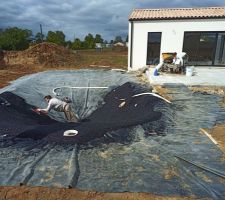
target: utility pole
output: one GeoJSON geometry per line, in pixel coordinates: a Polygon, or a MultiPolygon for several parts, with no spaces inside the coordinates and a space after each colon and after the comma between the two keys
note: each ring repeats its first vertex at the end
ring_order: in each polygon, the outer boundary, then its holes
{"type": "Polygon", "coordinates": [[[40,23],[40,28],[41,36],[41,40],[43,43],[43,38],[42,29],[42,25],[40,23]]]}

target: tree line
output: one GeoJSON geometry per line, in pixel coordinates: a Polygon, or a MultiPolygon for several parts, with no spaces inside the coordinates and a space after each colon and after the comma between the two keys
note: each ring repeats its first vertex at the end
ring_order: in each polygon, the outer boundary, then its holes
{"type": "MultiPolygon", "coordinates": [[[[94,35],[90,33],[84,37],[84,40],[80,40],[79,38],[75,38],[73,39],[75,40],[71,41],[70,40],[66,41],[64,32],[62,31],[48,31],[47,35],[46,36],[43,34],[39,32],[34,36],[31,30],[18,28],[19,27],[11,27],[13,28],[0,29],[0,49],[7,50],[24,50],[28,48],[30,44],[31,43],[35,43],[37,44],[43,42],[49,42],[57,44],[74,50],[85,49],[91,49],[95,48],[96,43],[106,44],[109,42],[105,40],[104,40],[100,34],[96,34],[94,37],[94,35]]],[[[123,40],[121,36],[116,36],[115,39],[110,41],[109,43],[113,44],[119,42],[123,42],[123,40]]],[[[129,40],[127,36],[126,41],[129,40]]]]}

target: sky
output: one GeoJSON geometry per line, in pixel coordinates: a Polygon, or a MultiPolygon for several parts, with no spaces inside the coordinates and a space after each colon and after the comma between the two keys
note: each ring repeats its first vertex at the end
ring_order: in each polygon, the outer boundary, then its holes
{"type": "Polygon", "coordinates": [[[117,36],[121,36],[125,39],[128,32],[128,18],[134,8],[156,8],[197,7],[220,6],[225,6],[225,0],[37,0],[9,0],[2,3],[0,3],[0,28],[14,27],[16,26],[20,28],[32,30],[34,35],[40,30],[40,24],[42,24],[43,32],[46,35],[49,30],[54,31],[58,30],[63,31],[66,36],[66,39],[72,41],[76,38],[83,40],[88,33],[96,34],[100,34],[102,38],[109,41],[117,36]]]}

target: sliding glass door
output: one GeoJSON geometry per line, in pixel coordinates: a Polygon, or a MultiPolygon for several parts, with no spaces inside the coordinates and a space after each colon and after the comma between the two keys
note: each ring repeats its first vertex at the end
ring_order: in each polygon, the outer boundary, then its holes
{"type": "Polygon", "coordinates": [[[199,47],[198,52],[198,56],[197,65],[213,65],[214,57],[215,52],[214,52],[216,41],[216,33],[207,33],[201,32],[203,33],[200,33],[199,47]]]}
{"type": "Polygon", "coordinates": [[[184,39],[183,52],[186,52],[189,58],[189,64],[194,65],[195,65],[195,64],[198,60],[198,51],[199,47],[200,35],[199,33],[191,32],[187,32],[186,34],[185,32],[184,39]]]}
{"type": "Polygon", "coordinates": [[[194,65],[225,65],[225,53],[224,49],[225,33],[219,32],[185,32],[184,37],[183,51],[187,53],[189,57],[189,64],[194,65]]]}
{"type": "Polygon", "coordinates": [[[217,43],[216,47],[215,58],[215,65],[225,65],[225,33],[218,33],[217,43]]]}

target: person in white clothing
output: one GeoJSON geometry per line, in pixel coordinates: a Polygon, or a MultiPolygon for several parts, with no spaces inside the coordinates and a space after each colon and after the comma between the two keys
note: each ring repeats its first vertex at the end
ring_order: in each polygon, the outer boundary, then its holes
{"type": "Polygon", "coordinates": [[[67,120],[67,121],[72,122],[78,122],[78,120],[74,113],[73,112],[69,104],[70,103],[68,103],[56,98],[53,98],[49,95],[48,95],[44,97],[44,99],[48,104],[47,108],[43,109],[38,108],[37,111],[40,112],[47,114],[52,109],[53,109],[58,112],[64,112],[65,116],[67,120]]]}

